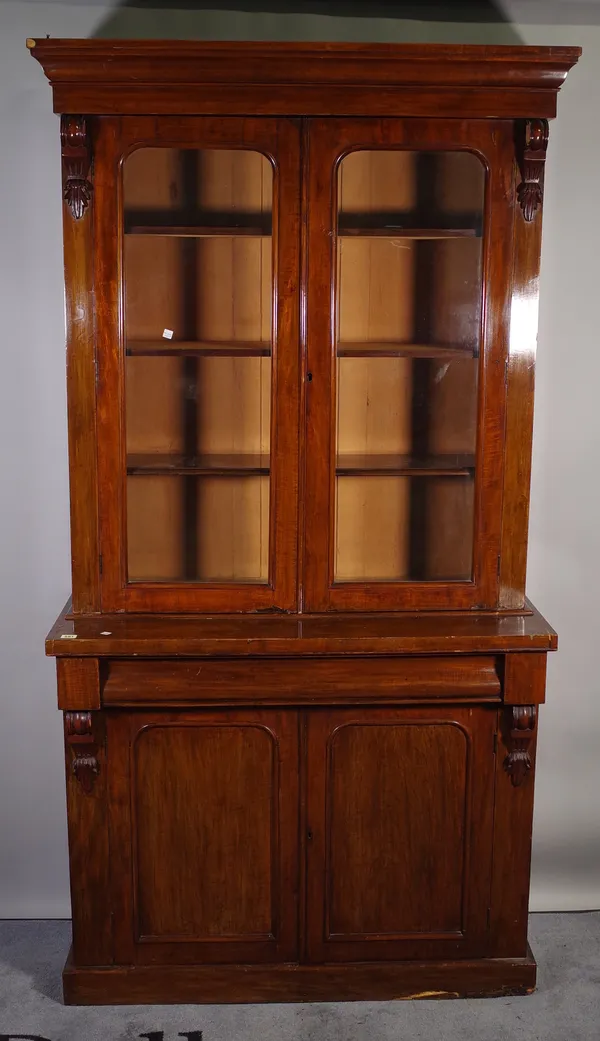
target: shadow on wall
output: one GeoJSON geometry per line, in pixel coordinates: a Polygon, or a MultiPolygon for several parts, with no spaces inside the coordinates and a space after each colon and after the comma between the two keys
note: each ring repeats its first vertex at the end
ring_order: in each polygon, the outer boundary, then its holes
{"type": "Polygon", "coordinates": [[[216,0],[180,0],[167,6],[167,0],[123,0],[102,22],[93,35],[102,38],[127,38],[322,41],[335,42],[431,42],[520,44],[522,39],[494,0],[472,0],[444,4],[428,0],[412,3],[376,1],[372,3],[277,0],[240,0],[229,9],[219,9],[216,0]]]}

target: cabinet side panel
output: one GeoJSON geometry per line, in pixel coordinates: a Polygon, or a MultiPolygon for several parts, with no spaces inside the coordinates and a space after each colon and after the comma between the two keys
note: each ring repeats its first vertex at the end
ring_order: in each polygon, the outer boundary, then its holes
{"type": "MultiPolygon", "coordinates": [[[[74,168],[69,152],[78,136],[84,139],[83,148],[90,148],[90,122],[80,117],[62,117],[61,134],[63,145],[63,230],[64,252],[69,464],[70,470],[70,508],[73,612],[78,613],[98,612],[100,607],[97,486],[96,413],[93,252],[93,214],[94,204],[93,179],[87,182],[91,187],[90,200],[79,217],[75,203],[69,204],[65,198],[74,168]]],[[[86,177],[92,178],[90,170],[85,170],[86,177]]]]}
{"type": "MultiPolygon", "coordinates": [[[[505,440],[505,457],[499,592],[499,607],[508,609],[521,608],[525,602],[525,592],[533,422],[534,377],[537,337],[540,259],[542,228],[542,208],[538,208],[533,220],[527,221],[516,199],[514,205],[514,254],[509,349],[507,369],[507,402],[505,440]]],[[[540,185],[543,192],[543,170],[540,185]]]]}
{"type": "MultiPolygon", "coordinates": [[[[490,910],[490,957],[525,957],[527,950],[527,933],[534,793],[535,748],[536,742],[534,729],[526,742],[529,765],[524,777],[512,776],[508,769],[509,758],[515,747],[513,724],[513,715],[520,709],[508,707],[501,715],[496,767],[493,852],[493,868],[490,910]]],[[[530,706],[531,711],[535,720],[535,706],[530,706]]]]}
{"type": "Polygon", "coordinates": [[[74,963],[78,966],[112,964],[113,958],[110,893],[109,888],[109,858],[106,751],[104,718],[100,712],[66,712],[65,718],[66,766],[68,825],[74,963]]]}
{"type": "Polygon", "coordinates": [[[124,560],[125,530],[123,510],[123,473],[125,463],[122,424],[123,385],[119,361],[121,317],[118,292],[121,273],[119,254],[120,219],[115,184],[119,176],[121,121],[117,119],[100,120],[96,138],[95,231],[96,239],[94,257],[96,291],[95,300],[98,317],[96,333],[98,357],[98,413],[99,530],[103,561],[101,596],[103,610],[113,605],[112,598],[121,587],[124,575],[124,560]]]}

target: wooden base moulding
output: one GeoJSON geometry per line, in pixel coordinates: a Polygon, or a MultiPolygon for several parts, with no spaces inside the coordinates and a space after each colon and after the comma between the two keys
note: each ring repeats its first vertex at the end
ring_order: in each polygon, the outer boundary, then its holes
{"type": "Polygon", "coordinates": [[[526,995],[534,991],[536,980],[536,963],[529,947],[527,957],[424,962],[364,963],[345,965],[301,965],[295,964],[239,965],[135,966],[75,968],[69,955],[63,974],[64,999],[66,1004],[90,1005],[107,1004],[196,1004],[274,1002],[442,999],[446,998],[526,995]]]}

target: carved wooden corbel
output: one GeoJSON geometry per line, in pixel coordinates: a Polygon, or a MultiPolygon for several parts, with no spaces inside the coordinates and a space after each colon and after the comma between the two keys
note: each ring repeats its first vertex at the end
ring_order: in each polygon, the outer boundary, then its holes
{"type": "Polygon", "coordinates": [[[511,750],[504,762],[504,768],[510,776],[514,787],[520,786],[531,769],[532,763],[529,748],[534,737],[537,719],[537,706],[512,706],[512,725],[510,731],[511,750]]]}
{"type": "Polygon", "coordinates": [[[96,777],[99,772],[99,765],[96,756],[96,743],[93,732],[91,712],[67,712],[65,715],[67,744],[73,754],[71,762],[71,770],[85,793],[89,794],[93,789],[96,777]]]}
{"type": "Polygon", "coordinates": [[[525,220],[529,222],[533,221],[543,200],[543,177],[549,133],[548,121],[544,119],[531,119],[525,121],[524,132],[520,147],[520,162],[522,181],[517,189],[517,196],[523,212],[525,220]]]}
{"type": "Polygon", "coordinates": [[[92,194],[92,184],[88,178],[91,162],[91,149],[85,117],[76,115],[62,115],[61,120],[61,139],[64,176],[63,197],[69,207],[74,220],[78,220],[83,217],[90,203],[92,194]]]}

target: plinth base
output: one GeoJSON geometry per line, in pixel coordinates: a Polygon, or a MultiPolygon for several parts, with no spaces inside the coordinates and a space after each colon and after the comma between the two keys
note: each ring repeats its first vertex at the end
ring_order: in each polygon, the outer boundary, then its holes
{"type": "Polygon", "coordinates": [[[63,974],[64,1001],[70,1005],[195,1003],[199,1004],[379,1000],[403,1000],[524,995],[534,991],[536,978],[536,963],[529,949],[527,957],[519,959],[485,959],[458,961],[301,965],[291,964],[237,965],[75,967],[69,955],[63,974]]]}

